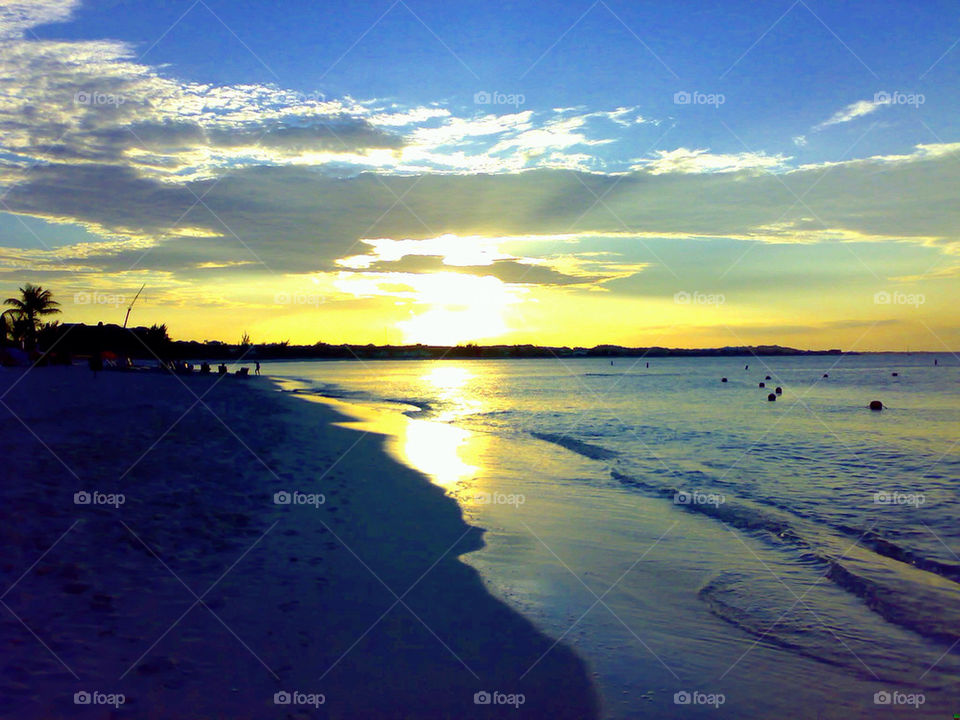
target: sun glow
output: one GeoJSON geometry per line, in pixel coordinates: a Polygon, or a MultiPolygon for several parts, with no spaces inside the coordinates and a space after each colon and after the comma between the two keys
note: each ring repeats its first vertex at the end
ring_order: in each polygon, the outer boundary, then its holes
{"type": "Polygon", "coordinates": [[[416,304],[427,308],[419,313],[411,308],[410,318],[396,323],[406,342],[430,344],[454,344],[500,337],[508,331],[505,315],[509,306],[517,302],[520,291],[491,276],[482,277],[452,273],[420,275],[415,282],[418,287],[415,293],[416,304]]]}

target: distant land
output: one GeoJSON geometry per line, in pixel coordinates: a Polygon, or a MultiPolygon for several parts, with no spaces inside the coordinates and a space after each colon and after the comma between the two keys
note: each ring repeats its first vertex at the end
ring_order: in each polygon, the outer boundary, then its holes
{"type": "Polygon", "coordinates": [[[165,333],[146,327],[124,328],[113,324],[98,326],[68,323],[57,326],[48,338],[47,351],[59,355],[88,355],[100,351],[107,351],[137,359],[191,360],[316,359],[415,359],[466,358],[507,359],[511,358],[650,357],[829,355],[842,355],[841,349],[821,350],[804,350],[777,345],[735,346],[695,349],[656,347],[627,347],[605,344],[592,347],[540,346],[530,344],[508,345],[485,345],[469,344],[453,346],[415,344],[411,345],[366,345],[317,343],[313,345],[292,345],[288,343],[232,344],[219,341],[178,341],[167,338],[165,333]]]}

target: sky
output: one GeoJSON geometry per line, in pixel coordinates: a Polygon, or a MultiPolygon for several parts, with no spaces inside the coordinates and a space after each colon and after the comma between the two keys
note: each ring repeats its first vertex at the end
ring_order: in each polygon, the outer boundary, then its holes
{"type": "Polygon", "coordinates": [[[173,338],[237,342],[244,331],[256,342],[623,344],[637,346],[708,347],[768,344],[851,350],[960,350],[960,85],[960,14],[955,3],[803,0],[699,2],[402,0],[345,4],[312,0],[2,0],[0,11],[0,291],[5,298],[27,281],[50,288],[63,304],[62,322],[119,322],[142,285],[130,324],[166,323],[173,338]]]}

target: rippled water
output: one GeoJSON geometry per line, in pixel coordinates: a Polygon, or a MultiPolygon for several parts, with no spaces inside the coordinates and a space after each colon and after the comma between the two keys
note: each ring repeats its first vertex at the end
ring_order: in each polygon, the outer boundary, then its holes
{"type": "MultiPolygon", "coordinates": [[[[920,354],[758,358],[687,358],[494,361],[270,363],[267,374],[299,379],[303,389],[353,400],[403,402],[411,416],[487,439],[503,451],[489,451],[484,474],[516,473],[529,446],[531,459],[548,448],[561,467],[582,463],[566,494],[551,507],[552,513],[583,513],[576,492],[589,492],[597,518],[633,497],[651,499],[670,511],[703,518],[689,533],[718,521],[744,545],[740,555],[755,562],[697,559],[697,601],[717,619],[756,641],[872,681],[957,695],[960,655],[952,645],[960,639],[960,449],[960,362],[952,356],[920,354]],[[885,404],[882,413],[867,409],[873,399],[885,404]],[[766,397],[778,387],[783,391],[773,403],[766,397]]],[[[450,490],[470,486],[470,473],[460,470],[450,490]]],[[[510,489],[511,479],[503,476],[490,487],[510,489]]]]}

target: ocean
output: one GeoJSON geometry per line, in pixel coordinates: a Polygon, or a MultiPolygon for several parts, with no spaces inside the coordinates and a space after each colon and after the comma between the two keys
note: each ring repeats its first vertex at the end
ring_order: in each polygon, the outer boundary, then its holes
{"type": "Polygon", "coordinates": [[[592,666],[608,717],[677,717],[681,711],[711,717],[951,717],[960,704],[960,360],[947,353],[761,357],[304,362],[263,362],[263,372],[307,399],[333,398],[361,430],[385,433],[391,453],[423,472],[458,500],[468,521],[486,528],[487,546],[461,559],[479,570],[489,589],[556,639],[572,645],[592,666]],[[876,399],[885,405],[878,413],[867,406],[876,399]]]}

